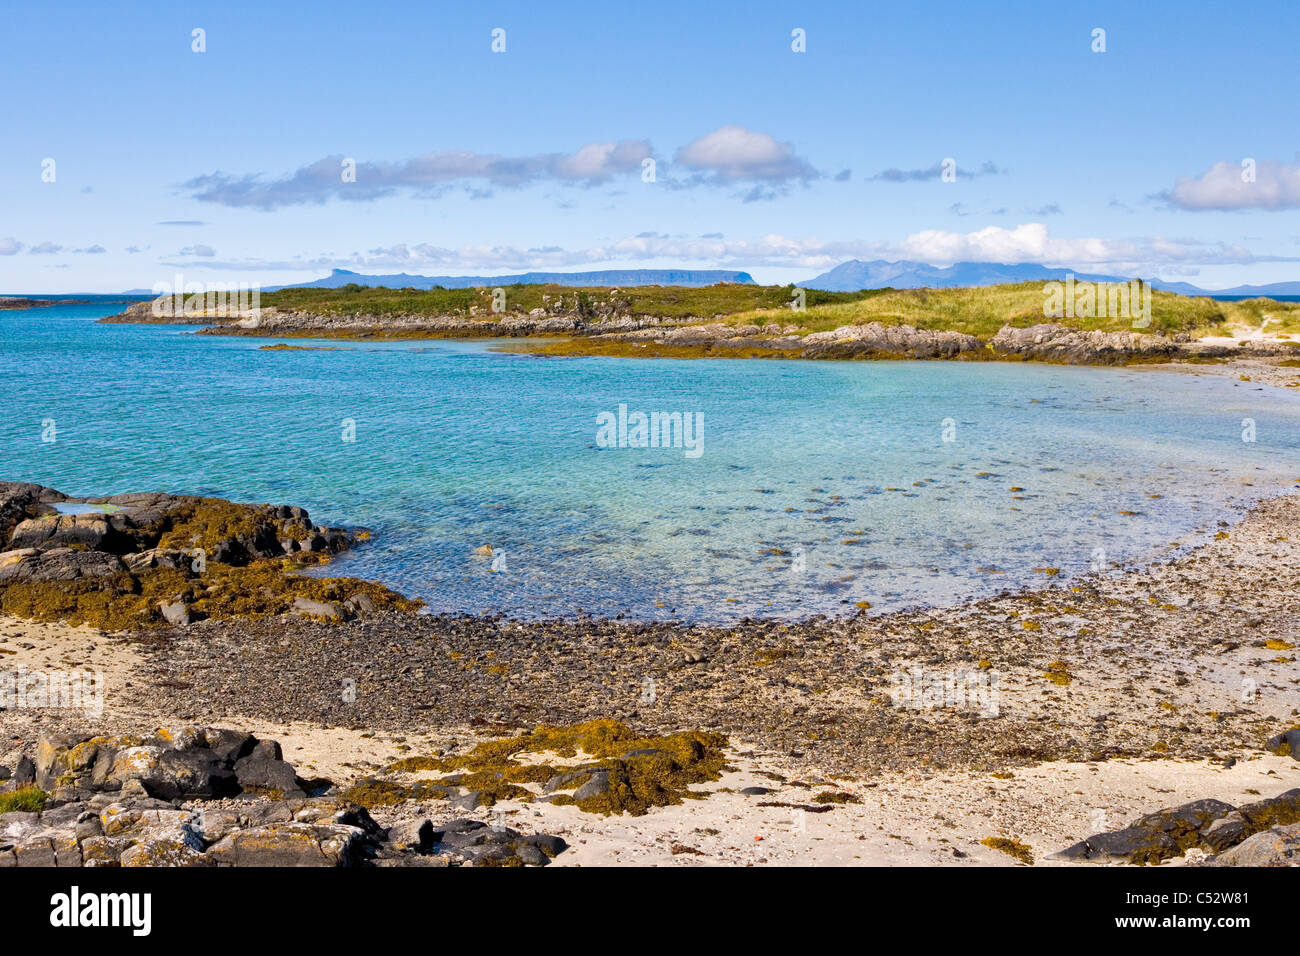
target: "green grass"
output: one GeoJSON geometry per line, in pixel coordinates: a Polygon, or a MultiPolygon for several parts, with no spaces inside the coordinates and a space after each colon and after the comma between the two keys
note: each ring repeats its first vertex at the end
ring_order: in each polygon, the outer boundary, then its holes
{"type": "MultiPolygon", "coordinates": [[[[720,284],[696,288],[669,286],[643,286],[618,289],[616,294],[609,288],[580,288],[555,285],[516,285],[503,286],[507,314],[518,315],[562,301],[564,309],[595,317],[605,311],[602,306],[612,307],[617,315],[652,316],[673,319],[708,319],[754,309],[776,309],[791,302],[794,286],[762,286],[743,284],[720,284]]],[[[492,318],[493,287],[469,289],[396,289],[350,285],[335,289],[291,289],[261,294],[261,306],[325,314],[354,314],[381,316],[409,314],[468,316],[473,306],[484,320],[492,318]]],[[[828,292],[805,290],[805,301],[811,305],[844,302],[874,294],[870,292],[828,292]]]]}
{"type": "Polygon", "coordinates": [[[1004,325],[1020,327],[1053,322],[1084,330],[1167,332],[1203,332],[1220,327],[1229,319],[1228,304],[1205,298],[1192,298],[1159,291],[1153,293],[1151,327],[1134,331],[1130,318],[1071,317],[1055,319],[1045,317],[1044,283],[1037,281],[984,287],[932,289],[884,290],[846,302],[812,305],[801,314],[775,310],[758,310],[731,315],[727,320],[734,324],[794,321],[809,332],[829,330],[843,326],[877,322],[887,325],[910,325],[920,329],[958,331],[988,340],[1004,325]]]}
{"type": "Polygon", "coordinates": [[[0,793],[0,814],[11,812],[39,812],[43,809],[48,796],[46,792],[34,786],[27,786],[7,793],[0,793]]]}

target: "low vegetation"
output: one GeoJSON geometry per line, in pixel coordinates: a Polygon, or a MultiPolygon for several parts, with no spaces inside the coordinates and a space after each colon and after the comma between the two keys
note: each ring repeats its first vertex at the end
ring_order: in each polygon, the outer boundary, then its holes
{"type": "Polygon", "coordinates": [[[48,796],[46,792],[34,786],[25,786],[12,791],[0,794],[0,814],[12,812],[40,812],[44,807],[48,796]]]}
{"type": "MultiPolygon", "coordinates": [[[[747,310],[787,308],[795,293],[794,287],[722,283],[705,287],[641,286],[623,289],[570,287],[551,284],[516,284],[503,286],[505,314],[522,315],[536,309],[562,311],[595,318],[601,315],[651,316],[669,319],[711,319],[747,310]]],[[[399,315],[466,316],[473,314],[488,320],[493,315],[494,287],[418,290],[413,288],[395,289],[350,284],[336,289],[287,289],[261,294],[261,305],[285,311],[300,311],[327,315],[356,314],[381,317],[399,315]]],[[[849,301],[876,293],[805,290],[805,300],[810,306],[849,301]]]]}
{"type": "MultiPolygon", "coordinates": [[[[721,284],[704,287],[647,286],[619,289],[513,284],[504,287],[505,314],[519,316],[536,309],[597,319],[603,317],[653,317],[675,322],[720,321],[735,325],[795,325],[804,333],[874,322],[933,330],[952,330],[988,339],[1004,325],[1022,327],[1053,320],[1082,330],[1133,331],[1131,320],[1125,317],[1045,317],[1044,282],[1033,281],[995,286],[933,289],[882,289],[833,292],[784,286],[721,284]],[[801,296],[803,308],[796,311],[791,305],[801,296]]],[[[393,316],[410,315],[477,317],[487,321],[493,317],[493,288],[416,290],[350,285],[334,289],[288,289],[262,294],[262,307],[327,315],[393,316]]],[[[1264,329],[1271,334],[1300,333],[1300,303],[1260,298],[1233,302],[1155,291],[1152,295],[1152,324],[1144,331],[1201,334],[1234,329],[1264,329]]]]}

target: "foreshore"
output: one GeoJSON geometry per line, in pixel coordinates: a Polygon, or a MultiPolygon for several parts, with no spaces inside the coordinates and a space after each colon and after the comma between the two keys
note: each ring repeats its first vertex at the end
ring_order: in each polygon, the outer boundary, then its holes
{"type": "Polygon", "coordinates": [[[1294,646],[1300,611],[1300,493],[1265,500],[1237,524],[1187,555],[1140,570],[1082,579],[951,608],[792,623],[752,620],[724,627],[575,620],[526,623],[497,618],[453,618],[380,611],[342,624],[291,615],[116,632],[56,623],[0,619],[0,649],[6,669],[93,668],[107,676],[103,713],[10,708],[0,765],[11,767],[45,734],[148,734],[158,727],[236,727],[280,742],[300,776],[329,778],[336,794],[375,780],[397,796],[370,809],[381,824],[469,817],[562,836],[571,846],[555,863],[789,863],[1010,864],[1043,858],[1098,831],[1118,828],[1134,815],[1205,797],[1240,805],[1300,786],[1300,761],[1266,750],[1265,742],[1296,725],[1300,702],[1294,646]],[[644,815],[602,814],[532,796],[485,800],[410,788],[416,777],[391,765],[400,758],[453,754],[545,724],[557,726],[613,718],[647,735],[700,730],[726,735],[727,771],[692,788],[705,797],[651,808],[644,815]]]}

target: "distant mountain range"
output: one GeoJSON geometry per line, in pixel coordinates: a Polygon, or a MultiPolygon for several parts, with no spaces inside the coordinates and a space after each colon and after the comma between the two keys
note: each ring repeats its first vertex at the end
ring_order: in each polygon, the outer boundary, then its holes
{"type": "MultiPolygon", "coordinates": [[[[1051,268],[1035,264],[1006,264],[983,262],[959,262],[947,267],[938,267],[917,261],[849,260],[823,274],[795,284],[803,287],[829,291],[851,291],[874,288],[938,288],[983,286],[1017,282],[1061,280],[1070,275],[1081,281],[1104,282],[1124,282],[1136,277],[1085,273],[1063,268],[1051,268]]],[[[1153,288],[1194,296],[1255,296],[1300,295],[1300,282],[1283,282],[1260,286],[1241,286],[1220,290],[1206,290],[1185,282],[1166,282],[1151,279],[1153,288]]]]}
{"type": "MultiPolygon", "coordinates": [[[[1123,282],[1136,277],[1077,272],[1064,268],[1051,268],[1036,264],[1006,264],[986,262],[960,262],[942,268],[918,261],[849,260],[818,276],[798,282],[797,286],[829,291],[853,291],[877,288],[942,288],[984,286],[1007,283],[1062,280],[1072,273],[1078,281],[1123,282]]],[[[424,276],[407,274],[369,275],[336,268],[327,277],[299,284],[264,287],[264,291],[299,288],[336,288],[351,284],[427,290],[437,286],[451,289],[526,284],[555,284],[564,286],[617,287],[660,285],[699,287],[720,283],[756,284],[749,272],[725,270],[680,270],[666,269],[610,270],[568,273],[534,272],[501,276],[424,276]]],[[[1300,282],[1282,282],[1265,285],[1243,285],[1221,290],[1207,290],[1185,282],[1169,282],[1148,279],[1154,288],[1191,296],[1236,297],[1300,296],[1300,282]]],[[[126,293],[149,295],[151,290],[141,289],[126,293]]]]}
{"type": "Polygon", "coordinates": [[[365,286],[382,286],[390,288],[412,288],[426,290],[438,286],[449,289],[520,284],[556,284],[566,286],[612,287],[662,285],[700,287],[723,282],[730,283],[757,284],[747,272],[720,270],[609,270],[573,273],[549,273],[537,272],[500,276],[424,276],[404,274],[384,275],[366,275],[336,268],[329,276],[310,282],[274,288],[336,288],[353,283],[365,286]]]}

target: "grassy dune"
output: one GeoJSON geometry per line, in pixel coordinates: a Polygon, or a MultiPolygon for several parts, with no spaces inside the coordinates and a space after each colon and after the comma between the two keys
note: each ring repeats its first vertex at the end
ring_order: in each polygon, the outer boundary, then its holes
{"type": "MultiPolygon", "coordinates": [[[[1005,325],[1020,327],[1051,321],[1085,330],[1133,331],[1131,319],[1110,317],[1067,317],[1053,320],[1044,316],[1044,283],[1038,281],[985,287],[930,289],[881,290],[853,301],[810,306],[796,317],[788,310],[753,310],[730,316],[729,322],[758,324],[796,322],[809,332],[828,330],[843,326],[878,322],[888,325],[910,325],[921,329],[957,331],[987,339],[1005,325]]],[[[1227,305],[1208,298],[1192,298],[1159,291],[1152,293],[1152,324],[1146,331],[1175,331],[1204,332],[1221,326],[1229,320],[1227,305]]]]}

